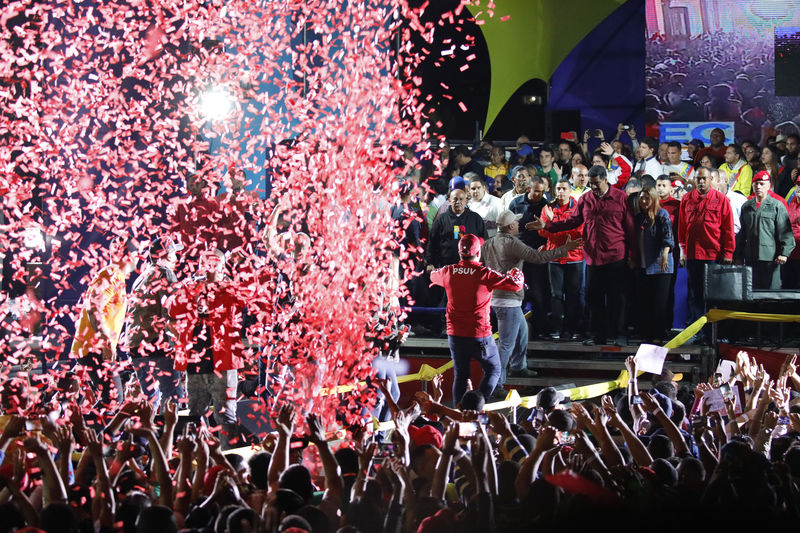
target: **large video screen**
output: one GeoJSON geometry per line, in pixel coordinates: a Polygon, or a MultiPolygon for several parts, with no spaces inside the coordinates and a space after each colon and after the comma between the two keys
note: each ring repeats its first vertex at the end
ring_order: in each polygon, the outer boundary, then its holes
{"type": "Polygon", "coordinates": [[[762,144],[769,135],[800,133],[800,92],[793,92],[800,72],[787,66],[796,56],[797,36],[800,26],[800,0],[647,0],[647,58],[646,62],[647,90],[646,98],[648,134],[659,138],[659,124],[664,123],[731,122],[734,126],[736,141],[749,140],[762,144]],[[776,48],[778,68],[776,72],[776,48]]]}

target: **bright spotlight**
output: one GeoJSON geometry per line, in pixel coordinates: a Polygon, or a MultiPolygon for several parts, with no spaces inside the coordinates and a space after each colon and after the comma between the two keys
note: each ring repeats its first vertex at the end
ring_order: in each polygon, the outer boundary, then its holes
{"type": "Polygon", "coordinates": [[[233,108],[233,99],[230,94],[221,88],[215,87],[202,95],[200,101],[200,106],[203,116],[208,120],[220,120],[226,118],[231,112],[233,108]]]}

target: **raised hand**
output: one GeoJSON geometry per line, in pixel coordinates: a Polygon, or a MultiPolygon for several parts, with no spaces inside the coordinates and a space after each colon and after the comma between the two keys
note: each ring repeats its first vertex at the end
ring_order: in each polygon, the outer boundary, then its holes
{"type": "Polygon", "coordinates": [[[368,472],[373,459],[376,452],[378,448],[378,444],[374,442],[370,442],[361,452],[359,455],[359,467],[361,472],[368,472]]]}
{"type": "Polygon", "coordinates": [[[72,432],[72,428],[68,425],[64,425],[56,428],[53,434],[53,443],[58,450],[60,456],[70,456],[74,448],[74,441],[72,432]]]}
{"type": "Polygon", "coordinates": [[[790,424],[790,428],[792,432],[800,433],[800,413],[790,413],[789,416],[790,424]]]}
{"type": "Polygon", "coordinates": [[[556,429],[550,426],[543,426],[539,431],[535,444],[535,449],[541,452],[549,450],[556,447],[555,436],[556,438],[556,429]]]}
{"type": "Polygon", "coordinates": [[[579,453],[572,453],[567,461],[567,469],[577,474],[582,474],[587,468],[587,463],[583,455],[579,453]]]}
{"type": "Polygon", "coordinates": [[[644,409],[652,413],[661,408],[658,403],[649,393],[644,392],[640,394],[640,395],[644,409]]]}
{"type": "Polygon", "coordinates": [[[150,403],[147,399],[143,399],[140,405],[139,412],[140,423],[143,428],[149,429],[153,429],[154,418],[155,416],[155,411],[150,403]]]}
{"type": "Polygon", "coordinates": [[[489,412],[488,415],[491,429],[497,434],[505,438],[512,435],[512,431],[509,423],[505,416],[498,412],[489,412]]]}
{"type": "Polygon", "coordinates": [[[442,451],[446,452],[448,451],[457,452],[460,448],[458,441],[459,427],[457,423],[453,423],[446,430],[444,435],[442,451]]]}
{"type": "Polygon", "coordinates": [[[287,403],[280,407],[277,418],[275,421],[277,430],[285,435],[291,435],[294,428],[294,411],[295,413],[294,405],[287,403]]]}
{"type": "Polygon", "coordinates": [[[570,413],[575,417],[578,429],[591,431],[593,427],[593,422],[591,417],[583,404],[575,402],[569,408],[570,413]]]}
{"type": "Polygon", "coordinates": [[[603,142],[600,146],[601,153],[605,155],[610,157],[614,152],[614,149],[611,144],[607,142],[603,142]]]}
{"type": "Polygon", "coordinates": [[[177,424],[178,416],[177,414],[178,410],[177,402],[176,404],[172,399],[168,399],[165,403],[163,407],[163,414],[165,426],[174,426],[177,424]]]}
{"type": "Polygon", "coordinates": [[[313,414],[309,414],[306,418],[306,420],[309,432],[309,441],[318,446],[327,442],[325,431],[322,423],[317,416],[313,414]]]}
{"type": "Polygon", "coordinates": [[[431,411],[433,403],[431,396],[427,392],[423,391],[415,391],[413,398],[419,405],[423,413],[429,414],[431,411]]]}
{"type": "Polygon", "coordinates": [[[444,377],[443,374],[437,374],[432,378],[431,385],[433,390],[431,396],[434,402],[440,402],[443,396],[443,390],[442,385],[444,377]]]}
{"type": "Polygon", "coordinates": [[[102,435],[90,428],[85,431],[84,435],[87,451],[95,458],[103,457],[103,448],[102,435]]]}
{"type": "Polygon", "coordinates": [[[695,397],[700,398],[702,398],[706,392],[712,389],[712,387],[709,383],[701,382],[702,383],[698,383],[695,389],[695,397]]]}
{"type": "Polygon", "coordinates": [[[179,453],[179,454],[191,457],[195,452],[197,444],[194,439],[194,435],[189,435],[188,424],[184,426],[183,433],[176,441],[175,446],[179,453]]]}
{"type": "Polygon", "coordinates": [[[601,406],[604,412],[609,419],[612,424],[616,422],[619,418],[619,415],[612,399],[609,395],[604,395],[601,399],[601,406]]]}
{"type": "Polygon", "coordinates": [[[602,407],[594,405],[592,415],[593,413],[593,419],[595,426],[599,428],[606,426],[610,418],[602,407]]]}
{"type": "Polygon", "coordinates": [[[118,462],[124,464],[129,460],[137,457],[141,451],[139,447],[130,440],[122,440],[117,443],[116,456],[118,462]]]}
{"type": "Polygon", "coordinates": [[[637,378],[637,364],[636,360],[634,356],[628,356],[625,361],[625,367],[628,372],[631,379],[637,378]]]}
{"type": "Polygon", "coordinates": [[[781,367],[779,375],[783,376],[784,375],[790,378],[797,372],[797,354],[791,354],[787,355],[781,367]]]}

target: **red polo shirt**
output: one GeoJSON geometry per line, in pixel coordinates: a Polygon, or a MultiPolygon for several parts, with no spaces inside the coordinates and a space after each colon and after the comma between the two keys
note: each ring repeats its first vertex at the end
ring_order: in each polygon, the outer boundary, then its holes
{"type": "Polygon", "coordinates": [[[492,290],[496,289],[516,292],[524,287],[524,278],[521,271],[517,270],[514,276],[500,274],[476,261],[462,260],[458,263],[432,271],[430,275],[431,284],[444,286],[448,299],[446,311],[446,329],[448,335],[475,338],[487,337],[492,334],[490,319],[490,306],[492,290]]]}

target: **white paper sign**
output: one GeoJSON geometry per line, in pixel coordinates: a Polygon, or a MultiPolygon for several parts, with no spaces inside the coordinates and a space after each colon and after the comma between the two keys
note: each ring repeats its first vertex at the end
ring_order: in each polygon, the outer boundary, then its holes
{"type": "Polygon", "coordinates": [[[635,356],[637,367],[638,370],[655,374],[661,374],[665,358],[669,350],[665,347],[648,344],[641,344],[635,356]]]}
{"type": "Polygon", "coordinates": [[[727,360],[721,360],[717,368],[716,373],[721,374],[721,381],[726,384],[730,379],[734,372],[735,368],[735,362],[727,360]]]}

